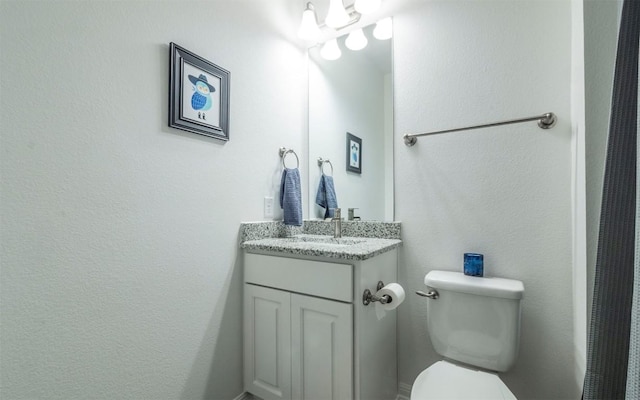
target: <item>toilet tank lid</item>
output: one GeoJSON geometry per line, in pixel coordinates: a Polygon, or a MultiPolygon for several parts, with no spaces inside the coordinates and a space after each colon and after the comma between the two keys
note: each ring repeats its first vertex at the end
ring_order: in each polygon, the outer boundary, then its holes
{"type": "Polygon", "coordinates": [[[523,283],[518,280],[490,277],[479,277],[467,276],[460,272],[433,270],[426,274],[424,280],[424,284],[432,288],[485,296],[512,299],[520,299],[523,297],[524,287],[523,283]]]}

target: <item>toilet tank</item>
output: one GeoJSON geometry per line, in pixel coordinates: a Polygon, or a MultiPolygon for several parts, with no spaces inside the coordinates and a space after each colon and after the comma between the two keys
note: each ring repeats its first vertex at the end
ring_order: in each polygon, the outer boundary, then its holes
{"type": "Polygon", "coordinates": [[[436,290],[439,295],[437,299],[427,299],[427,327],[431,341],[436,351],[444,357],[489,370],[502,372],[511,368],[515,362],[518,353],[520,326],[520,305],[524,290],[522,281],[490,277],[471,277],[459,272],[445,271],[431,271],[425,277],[424,282],[428,287],[436,290]]]}

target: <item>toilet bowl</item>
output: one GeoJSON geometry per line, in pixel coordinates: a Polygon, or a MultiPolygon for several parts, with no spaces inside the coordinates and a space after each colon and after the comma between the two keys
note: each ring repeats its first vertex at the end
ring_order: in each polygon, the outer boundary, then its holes
{"type": "Polygon", "coordinates": [[[514,395],[496,374],[474,370],[445,361],[438,361],[420,373],[414,382],[411,393],[411,400],[517,400],[514,395]]]}
{"type": "Polygon", "coordinates": [[[517,399],[496,373],[509,370],[515,362],[518,354],[519,340],[521,301],[524,291],[524,284],[518,280],[467,276],[461,273],[448,271],[431,271],[425,276],[424,283],[429,289],[429,294],[421,293],[427,298],[427,328],[434,350],[446,359],[433,364],[419,374],[412,387],[411,400],[472,400],[514,400],[517,399]]]}

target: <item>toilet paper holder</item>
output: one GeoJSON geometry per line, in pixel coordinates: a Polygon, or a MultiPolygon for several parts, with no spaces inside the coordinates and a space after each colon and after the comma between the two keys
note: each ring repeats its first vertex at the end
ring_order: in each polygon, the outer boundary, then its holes
{"type": "MultiPolygon", "coordinates": [[[[382,304],[386,304],[392,301],[392,299],[389,295],[378,296],[372,293],[369,289],[365,289],[363,293],[362,300],[364,305],[366,306],[373,302],[379,301],[382,304]]],[[[383,281],[379,281],[377,285],[376,290],[377,291],[381,290],[385,285],[383,281]]]]}

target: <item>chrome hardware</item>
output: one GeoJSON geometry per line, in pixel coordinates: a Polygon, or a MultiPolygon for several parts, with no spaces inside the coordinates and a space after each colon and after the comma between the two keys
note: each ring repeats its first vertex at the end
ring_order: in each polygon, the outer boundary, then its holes
{"type": "Polygon", "coordinates": [[[412,136],[409,134],[405,134],[403,137],[405,145],[410,147],[416,144],[417,142],[417,138],[416,136],[412,136]]]}
{"type": "Polygon", "coordinates": [[[324,165],[328,163],[331,168],[331,175],[328,176],[333,176],[333,166],[330,160],[328,159],[324,159],[321,157],[319,157],[317,161],[320,168],[323,175],[327,175],[324,172],[324,165]]]}
{"type": "Polygon", "coordinates": [[[434,299],[438,299],[439,295],[439,293],[435,290],[433,289],[426,293],[425,293],[421,291],[416,291],[416,294],[420,296],[430,298],[436,300],[434,299]]]}
{"type": "Polygon", "coordinates": [[[557,119],[556,115],[552,112],[536,116],[503,121],[472,126],[467,127],[443,130],[423,133],[415,134],[405,134],[403,137],[405,145],[412,146],[416,144],[417,138],[422,136],[446,133],[454,132],[484,128],[533,121],[537,121],[538,126],[542,129],[549,129],[555,126],[557,119]]]}
{"type": "Polygon", "coordinates": [[[341,209],[339,208],[335,208],[334,211],[334,217],[330,221],[335,222],[334,229],[334,238],[341,238],[342,236],[342,228],[341,221],[342,223],[341,214],[341,209]]]}
{"type": "MultiPolygon", "coordinates": [[[[391,297],[387,295],[379,296],[372,294],[369,289],[365,289],[363,293],[362,299],[365,306],[369,305],[372,302],[378,301],[382,304],[386,304],[392,301],[391,297]]],[[[384,283],[381,281],[379,281],[376,288],[376,292],[380,290],[384,287],[384,283]]]]}
{"type": "Polygon", "coordinates": [[[295,152],[294,150],[285,148],[286,147],[282,147],[279,149],[279,153],[282,160],[282,166],[283,168],[287,168],[285,164],[285,159],[287,155],[291,153],[295,156],[297,164],[295,168],[299,168],[299,160],[298,156],[295,152]]]}
{"type": "Polygon", "coordinates": [[[348,208],[348,220],[351,221],[356,220],[360,220],[360,217],[356,216],[355,215],[355,210],[359,209],[357,208],[348,208]]]}
{"type": "Polygon", "coordinates": [[[543,129],[549,129],[555,126],[557,119],[554,113],[546,113],[541,116],[537,123],[540,128],[543,129]]]}

